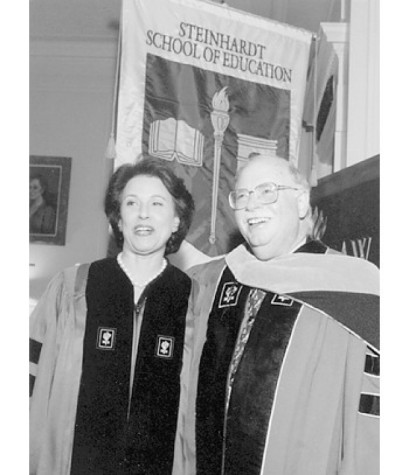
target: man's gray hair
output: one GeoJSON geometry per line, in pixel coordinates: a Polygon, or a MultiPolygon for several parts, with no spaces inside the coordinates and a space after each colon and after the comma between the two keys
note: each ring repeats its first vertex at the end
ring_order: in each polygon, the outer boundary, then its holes
{"type": "Polygon", "coordinates": [[[310,185],[306,179],[300,172],[296,166],[291,162],[290,161],[286,161],[288,164],[288,169],[295,182],[303,188],[308,191],[310,191],[310,185]]]}
{"type": "Polygon", "coordinates": [[[269,155],[256,152],[249,153],[248,159],[245,163],[236,174],[237,179],[241,169],[245,168],[247,164],[252,162],[254,159],[266,157],[274,161],[278,165],[288,170],[294,182],[294,183],[298,185],[304,189],[309,192],[311,188],[307,180],[300,172],[296,166],[290,161],[278,156],[269,155]]]}

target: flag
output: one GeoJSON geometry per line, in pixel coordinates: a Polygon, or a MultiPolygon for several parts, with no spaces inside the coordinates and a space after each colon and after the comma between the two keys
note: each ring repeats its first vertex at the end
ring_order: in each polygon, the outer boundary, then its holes
{"type": "Polygon", "coordinates": [[[339,62],[333,44],[329,42],[324,32],[321,28],[317,39],[316,49],[311,62],[307,81],[303,121],[305,132],[301,137],[300,148],[305,156],[310,155],[310,160],[301,167],[301,171],[307,176],[312,168],[316,179],[311,179],[311,184],[316,186],[316,180],[333,173],[335,150],[336,116],[336,101],[339,73],[339,62]],[[305,169],[310,165],[310,170],[305,169]]]}
{"type": "Polygon", "coordinates": [[[184,179],[195,200],[196,210],[188,241],[207,255],[216,255],[227,252],[235,244],[236,230],[233,214],[228,204],[228,192],[232,189],[236,171],[252,152],[262,152],[283,157],[297,165],[301,122],[312,33],[245,13],[227,6],[204,1],[188,0],[123,0],[120,74],[118,104],[116,148],[117,154],[115,166],[134,161],[141,152],[170,162],[176,173],[184,179]]]}

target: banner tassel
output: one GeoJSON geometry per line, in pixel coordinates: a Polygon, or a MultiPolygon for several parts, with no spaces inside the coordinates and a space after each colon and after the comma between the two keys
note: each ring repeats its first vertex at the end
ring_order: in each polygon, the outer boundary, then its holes
{"type": "Polygon", "coordinates": [[[113,131],[111,131],[110,137],[108,143],[105,154],[105,157],[108,159],[115,159],[116,157],[116,153],[115,140],[113,131]]]}

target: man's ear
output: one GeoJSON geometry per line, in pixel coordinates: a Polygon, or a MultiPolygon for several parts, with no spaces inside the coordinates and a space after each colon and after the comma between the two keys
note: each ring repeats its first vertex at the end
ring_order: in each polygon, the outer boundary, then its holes
{"type": "Polygon", "coordinates": [[[304,219],[307,215],[309,211],[310,207],[310,195],[309,191],[305,190],[302,190],[297,197],[298,213],[300,219],[304,219]]]}

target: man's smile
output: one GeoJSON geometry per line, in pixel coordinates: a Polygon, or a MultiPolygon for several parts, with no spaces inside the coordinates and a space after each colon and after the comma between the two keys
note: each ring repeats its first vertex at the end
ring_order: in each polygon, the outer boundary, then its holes
{"type": "Polygon", "coordinates": [[[247,224],[251,227],[263,224],[269,221],[270,221],[271,218],[267,217],[252,217],[247,220],[247,224]]]}

